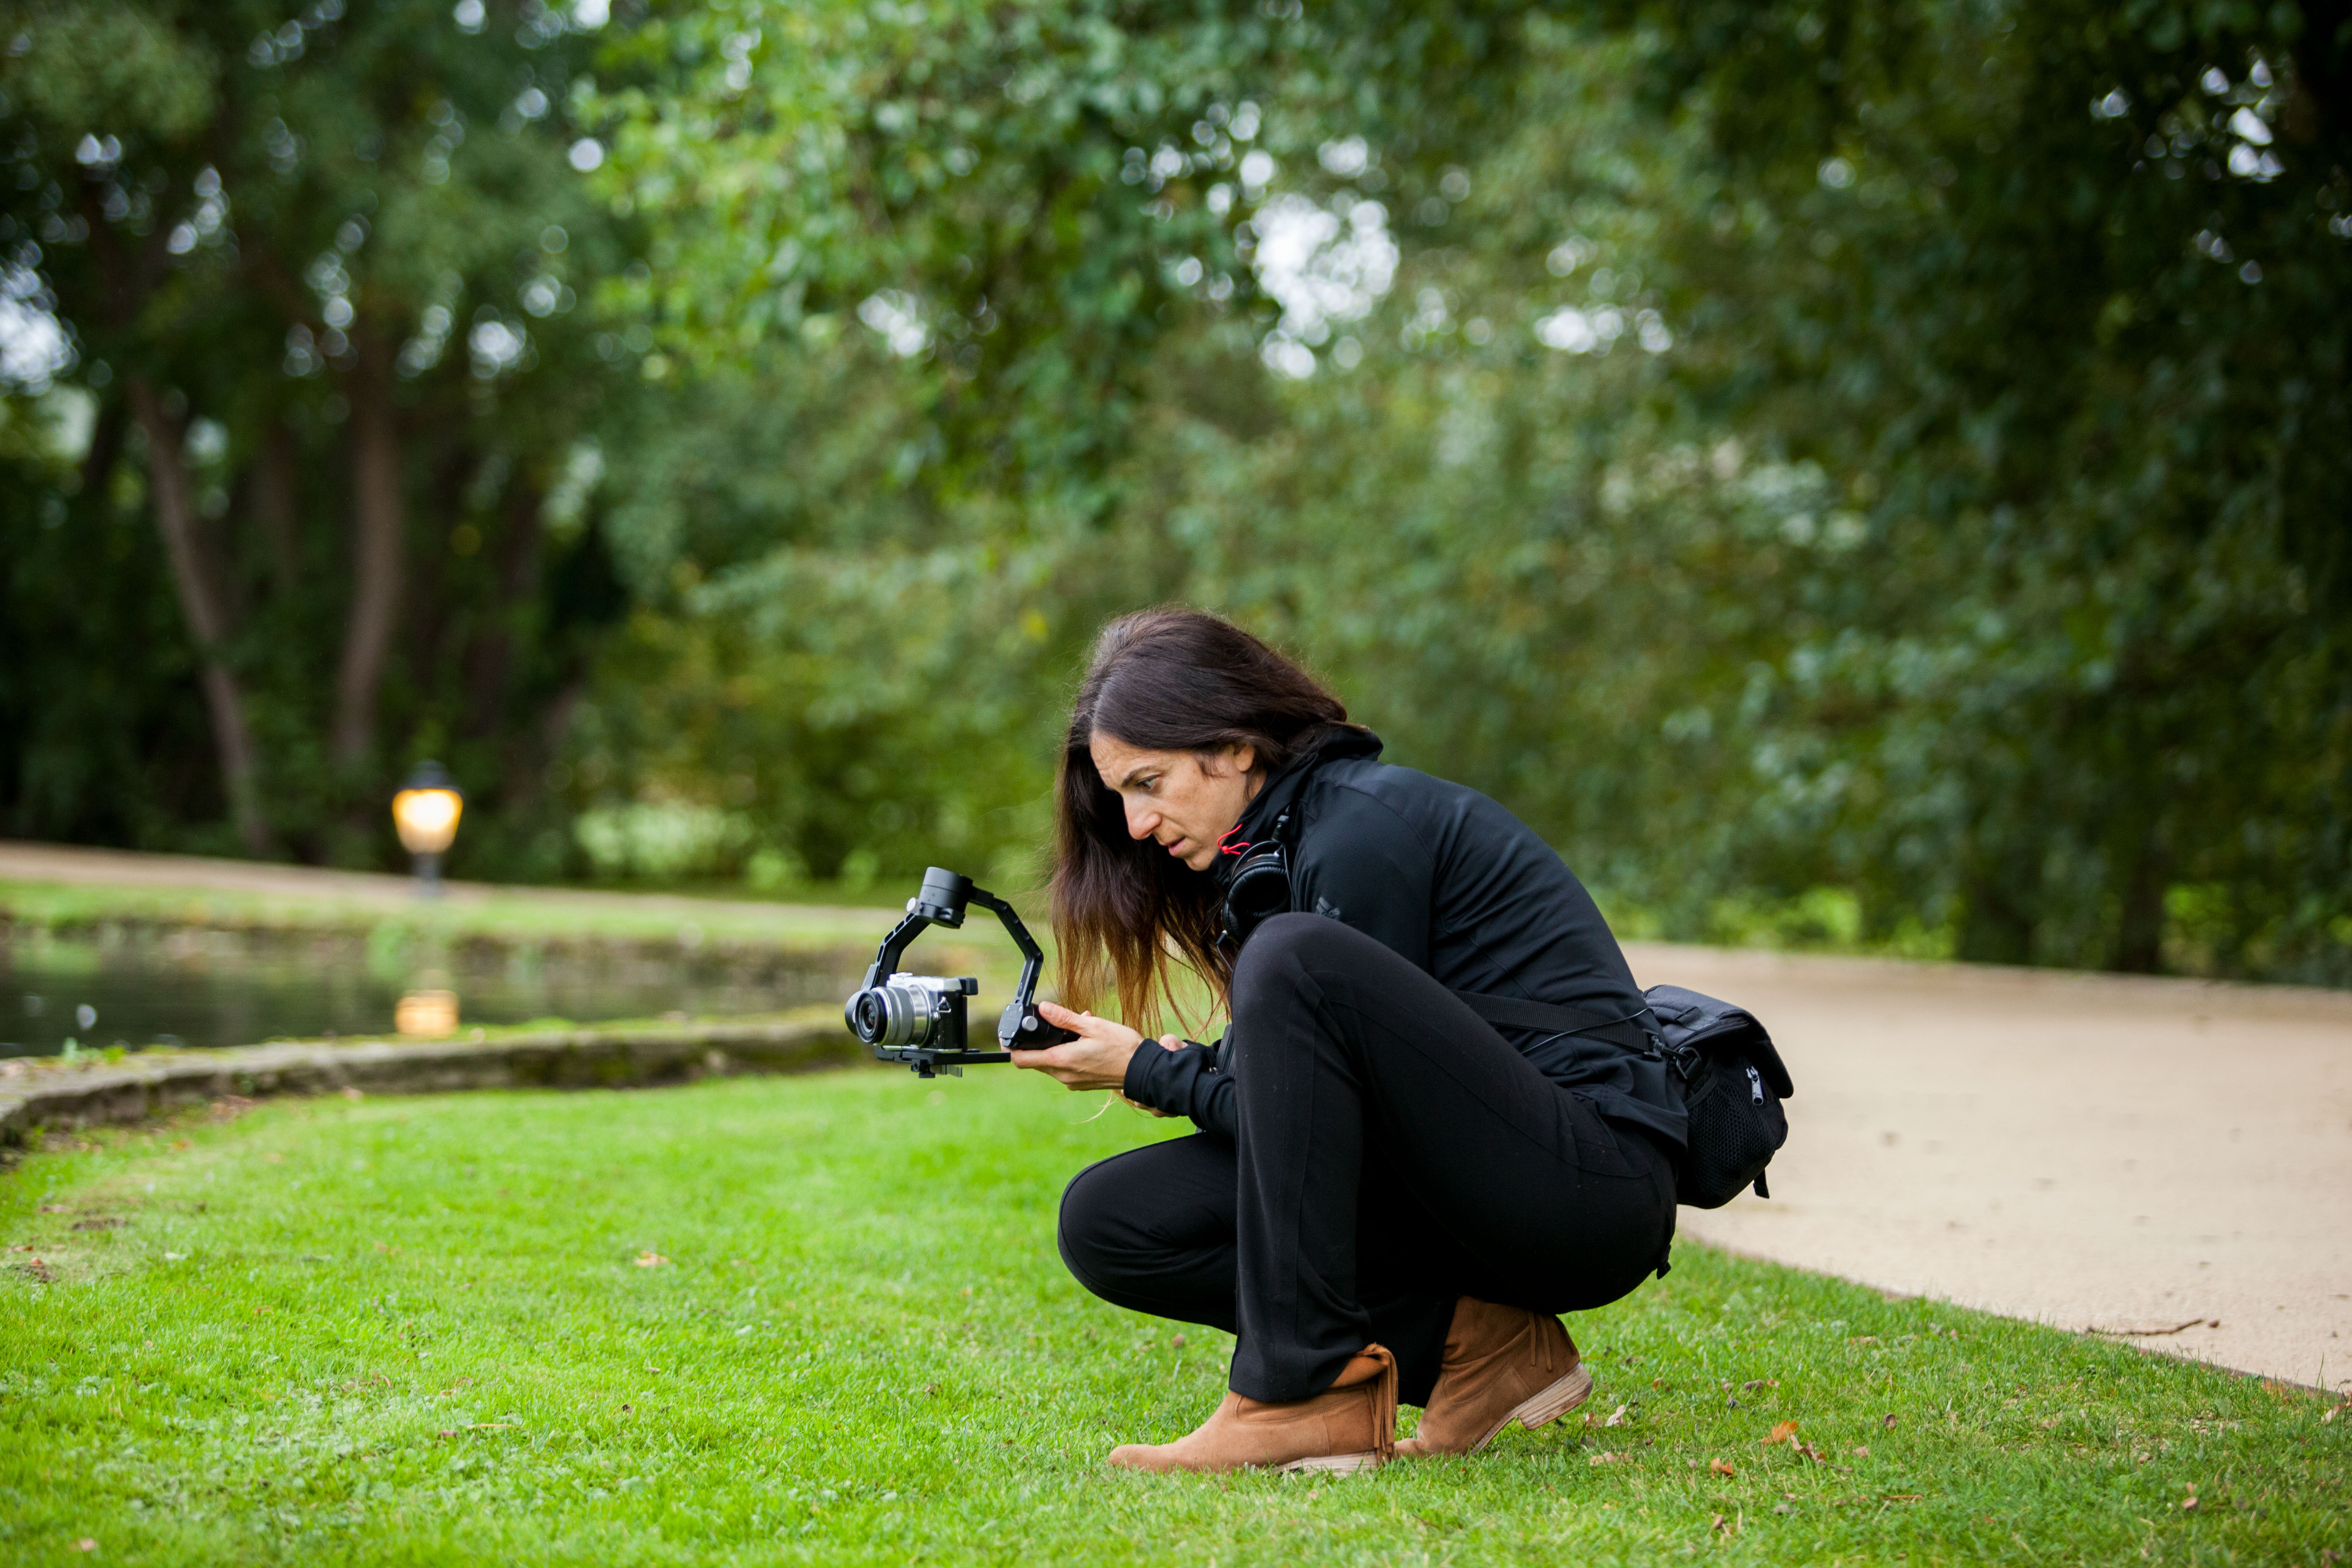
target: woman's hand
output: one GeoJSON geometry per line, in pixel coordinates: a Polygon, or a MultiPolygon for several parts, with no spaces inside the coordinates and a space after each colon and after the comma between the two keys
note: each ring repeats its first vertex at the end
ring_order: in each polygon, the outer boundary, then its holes
{"type": "MultiPolygon", "coordinates": [[[[1054,1003],[1038,1002],[1038,1012],[1048,1022],[1075,1033],[1078,1038],[1043,1049],[1012,1051],[1012,1061],[1016,1067],[1043,1071],[1073,1090],[1121,1089],[1131,1057],[1145,1042],[1140,1033],[1124,1025],[1087,1013],[1075,1013],[1054,1003]]],[[[1158,1042],[1163,1048],[1175,1049],[1181,1042],[1171,1034],[1158,1042]]]]}

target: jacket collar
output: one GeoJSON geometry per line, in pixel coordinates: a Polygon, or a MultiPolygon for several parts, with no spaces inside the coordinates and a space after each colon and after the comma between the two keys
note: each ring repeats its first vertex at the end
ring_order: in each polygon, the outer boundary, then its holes
{"type": "Polygon", "coordinates": [[[1276,825],[1296,804],[1314,774],[1324,763],[1349,758],[1379,756],[1384,743],[1368,729],[1351,725],[1335,728],[1309,744],[1261,788],[1233,829],[1220,841],[1220,852],[1213,868],[1222,883],[1244,854],[1276,837],[1276,825]]]}

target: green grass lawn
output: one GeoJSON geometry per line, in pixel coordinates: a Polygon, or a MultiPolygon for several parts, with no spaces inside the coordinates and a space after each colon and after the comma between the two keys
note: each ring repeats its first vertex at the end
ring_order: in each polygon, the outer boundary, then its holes
{"type": "Polygon", "coordinates": [[[0,1183],[0,1561],[132,1563],[1446,1562],[2300,1563],[2352,1552],[2352,1416],[2326,1422],[2321,1396],[1682,1246],[1671,1278],[1571,1324],[1599,1382],[1589,1416],[1504,1439],[1479,1459],[1403,1463],[1356,1479],[1152,1477],[1107,1470],[1110,1446],[1187,1431],[1219,1397],[1229,1341],[1100,1305],[1066,1276],[1051,1241],[1060,1186],[1084,1163],[1175,1129],[998,1068],[955,1082],[869,1070],[650,1091],[275,1102],[229,1122],[192,1121],[27,1157],[0,1183]]]}

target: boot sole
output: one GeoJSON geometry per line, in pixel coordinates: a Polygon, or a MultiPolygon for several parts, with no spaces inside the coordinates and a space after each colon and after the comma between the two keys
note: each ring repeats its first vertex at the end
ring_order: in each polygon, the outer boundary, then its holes
{"type": "Polygon", "coordinates": [[[1370,1451],[1356,1454],[1310,1457],[1294,1460],[1274,1467],[1276,1473],[1291,1473],[1308,1472],[1336,1474],[1349,1474],[1378,1468],[1382,1459],[1378,1453],[1370,1451]]]}
{"type": "Polygon", "coordinates": [[[1530,1432],[1555,1420],[1583,1403],[1592,1391],[1591,1376],[1580,1363],[1562,1378],[1522,1402],[1466,1451],[1469,1456],[1478,1454],[1515,1421],[1530,1432]]]}

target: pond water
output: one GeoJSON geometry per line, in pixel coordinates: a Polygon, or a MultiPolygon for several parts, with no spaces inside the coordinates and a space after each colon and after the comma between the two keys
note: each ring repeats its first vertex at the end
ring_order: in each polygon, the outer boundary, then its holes
{"type": "Polygon", "coordinates": [[[86,940],[43,936],[0,942],[0,1056],[59,1055],[69,1039],[82,1048],[236,1046],[276,1038],[411,1033],[443,1036],[458,1027],[557,1017],[581,1022],[678,1015],[696,1016],[763,1013],[842,999],[863,962],[856,954],[794,953],[705,958],[675,949],[620,947],[547,952],[471,942],[455,952],[346,938],[293,938],[215,931],[115,929],[86,940]]]}

